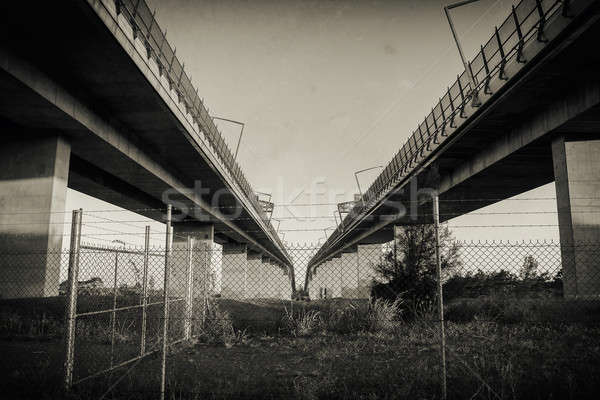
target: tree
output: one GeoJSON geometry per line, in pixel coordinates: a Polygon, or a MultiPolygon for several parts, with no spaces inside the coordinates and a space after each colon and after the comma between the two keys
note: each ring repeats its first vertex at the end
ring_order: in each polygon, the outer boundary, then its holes
{"type": "Polygon", "coordinates": [[[532,255],[528,255],[524,258],[524,262],[521,268],[520,275],[521,279],[525,280],[535,278],[538,276],[538,269],[539,263],[532,255]]]}
{"type": "MultiPolygon", "coordinates": [[[[374,268],[376,272],[383,282],[374,286],[372,292],[372,296],[393,300],[400,298],[404,301],[405,308],[414,311],[420,308],[430,306],[435,299],[436,287],[436,260],[435,255],[436,247],[434,225],[415,225],[405,227],[398,233],[395,239],[395,251],[391,251],[385,255],[382,262],[374,268]]],[[[446,279],[452,271],[460,268],[459,246],[453,239],[451,231],[446,227],[440,227],[439,233],[442,279],[446,279]]]]}

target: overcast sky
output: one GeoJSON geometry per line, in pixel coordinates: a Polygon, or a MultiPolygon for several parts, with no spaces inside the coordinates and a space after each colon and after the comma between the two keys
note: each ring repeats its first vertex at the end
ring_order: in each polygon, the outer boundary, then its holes
{"type": "MultiPolygon", "coordinates": [[[[301,203],[333,203],[350,199],[357,190],[353,171],[387,163],[428,112],[462,68],[440,1],[233,1],[149,0],[150,7],[156,8],[158,21],[192,78],[212,115],[238,120],[246,124],[238,159],[248,179],[256,190],[272,193],[276,204],[301,203]],[[310,197],[316,190],[325,194],[310,197]]],[[[466,55],[470,57],[509,13],[512,0],[484,0],[452,11],[466,55]]],[[[335,205],[316,207],[276,207],[275,217],[318,216],[314,221],[282,219],[280,230],[305,229],[310,231],[285,233],[286,241],[315,242],[324,238],[323,228],[335,225],[332,215],[335,205]]],[[[557,227],[499,228],[457,228],[454,234],[461,239],[557,239],[557,227]]],[[[556,215],[509,216],[473,215],[454,219],[450,225],[556,224],[556,215]]],[[[477,212],[491,212],[556,210],[555,201],[506,201],[477,212]]],[[[110,206],[69,190],[68,208],[102,209],[110,206]]],[[[219,126],[231,148],[235,148],[239,127],[219,121],[219,126]]],[[[555,197],[552,184],[519,197],[555,197]]],[[[360,174],[361,185],[364,191],[380,171],[360,174]]]]}

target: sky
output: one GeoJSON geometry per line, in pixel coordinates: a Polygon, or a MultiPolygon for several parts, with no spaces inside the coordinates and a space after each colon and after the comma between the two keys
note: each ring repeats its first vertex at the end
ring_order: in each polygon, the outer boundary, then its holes
{"type": "MultiPolygon", "coordinates": [[[[334,228],[333,212],[337,202],[350,200],[358,190],[353,172],[387,163],[433,106],[462,68],[440,1],[359,1],[355,0],[291,1],[233,1],[147,0],[150,7],[156,9],[157,20],[173,46],[212,115],[242,121],[245,125],[238,161],[255,190],[272,194],[276,206],[273,218],[280,218],[279,229],[287,242],[316,243],[325,239],[324,228],[334,228]]],[[[558,238],[554,185],[550,184],[519,196],[530,200],[507,200],[450,221],[456,238],[463,240],[521,240],[558,238]]],[[[508,14],[512,0],[482,0],[451,11],[466,55],[470,58],[508,14]]],[[[119,220],[144,221],[140,217],[69,189],[67,209],[83,207],[88,210],[118,210],[104,215],[119,220]]],[[[239,126],[216,121],[230,147],[234,150],[239,134],[239,126]]],[[[365,191],[379,172],[378,168],[359,175],[361,187],[365,191]]],[[[163,227],[154,222],[158,244],[163,227]]],[[[119,229],[137,229],[130,225],[119,229]]]]}

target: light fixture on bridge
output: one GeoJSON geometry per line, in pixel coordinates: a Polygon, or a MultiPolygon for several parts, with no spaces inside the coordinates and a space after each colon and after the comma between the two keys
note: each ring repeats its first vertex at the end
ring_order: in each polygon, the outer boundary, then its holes
{"type": "MultiPolygon", "coordinates": [[[[362,191],[360,185],[358,177],[358,174],[371,170],[378,168],[379,168],[383,169],[384,167],[380,165],[378,166],[376,166],[364,169],[357,171],[354,173],[359,192],[360,198],[360,200],[364,206],[364,200],[362,191]]],[[[356,200],[356,195],[355,197],[355,202],[356,200]]]]}
{"type": "Polygon", "coordinates": [[[241,129],[236,148],[234,156],[234,160],[238,159],[237,158],[238,153],[245,125],[245,124],[239,121],[234,120],[215,116],[210,117],[214,120],[220,120],[228,122],[242,126],[241,127],[241,129]]]}
{"type": "Polygon", "coordinates": [[[473,97],[472,98],[472,105],[479,105],[480,103],[477,97],[476,89],[477,85],[472,71],[470,65],[466,60],[453,22],[449,11],[452,9],[479,1],[481,0],[464,0],[444,6],[444,11],[448,21],[450,28],[452,34],[454,39],[462,62],[472,87],[471,93],[473,97]]]}
{"type": "Polygon", "coordinates": [[[271,200],[272,197],[271,194],[256,191],[255,193],[258,201],[262,208],[263,212],[265,212],[269,217],[269,222],[271,221],[272,215],[274,208],[274,204],[271,200]],[[264,200],[266,196],[268,199],[264,200]],[[263,198],[260,198],[262,194],[263,198]]]}

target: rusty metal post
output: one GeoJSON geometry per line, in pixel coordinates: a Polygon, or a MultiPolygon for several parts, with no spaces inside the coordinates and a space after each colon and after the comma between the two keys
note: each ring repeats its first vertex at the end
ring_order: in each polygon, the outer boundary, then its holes
{"type": "Polygon", "coordinates": [[[71,389],[73,380],[74,354],[75,331],[77,303],[78,282],[80,243],[82,213],[82,209],[77,210],[73,210],[72,217],[68,272],[68,285],[66,311],[66,322],[64,375],[64,387],[67,391],[71,389]]]}
{"type": "Polygon", "coordinates": [[[142,316],[141,331],[140,352],[140,356],[144,356],[146,344],[147,316],[148,290],[148,276],[149,252],[150,226],[145,226],[145,238],[144,253],[143,272],[142,295],[142,316]]]}
{"type": "Polygon", "coordinates": [[[168,346],[168,338],[169,298],[168,294],[169,290],[170,272],[170,263],[172,239],[172,232],[171,221],[172,207],[169,203],[167,207],[166,225],[165,246],[164,280],[163,307],[163,326],[162,339],[161,362],[161,376],[160,399],[165,400],[166,380],[166,361],[168,346]]]}
{"type": "Polygon", "coordinates": [[[435,242],[436,269],[437,281],[438,313],[439,317],[440,349],[440,374],[441,396],[442,400],[447,399],[446,376],[445,337],[444,319],[442,282],[441,263],[439,224],[439,195],[436,193],[433,199],[433,214],[434,220],[435,242]]]}

